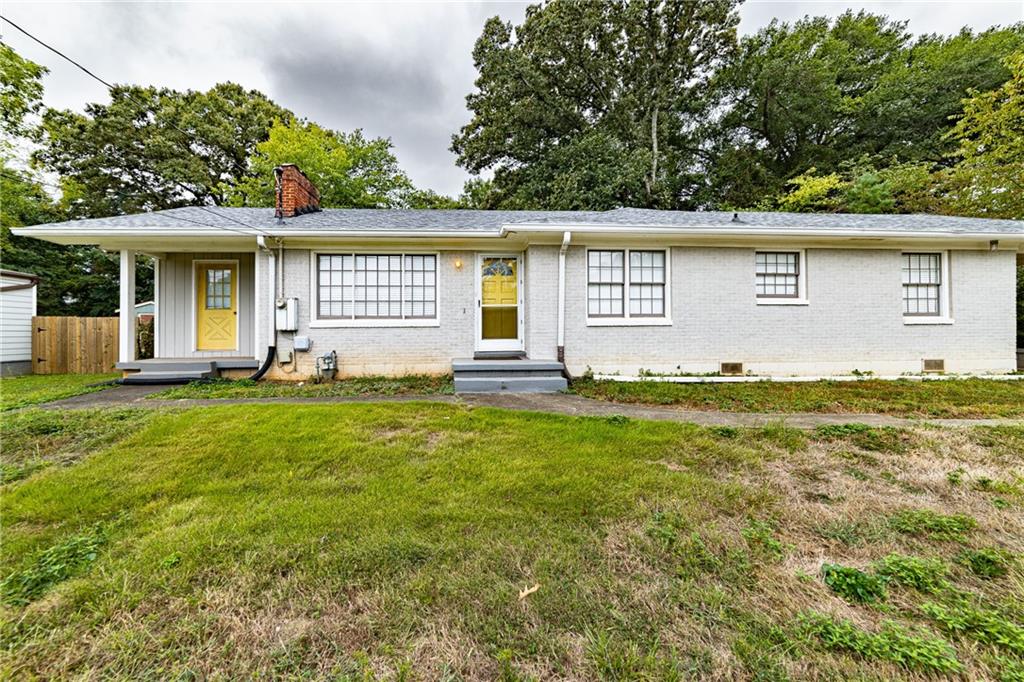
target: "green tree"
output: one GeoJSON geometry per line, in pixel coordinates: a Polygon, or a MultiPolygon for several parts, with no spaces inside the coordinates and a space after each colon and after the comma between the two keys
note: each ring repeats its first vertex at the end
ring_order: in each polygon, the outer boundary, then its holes
{"type": "Polygon", "coordinates": [[[896,203],[894,194],[892,189],[881,175],[873,171],[867,171],[857,175],[845,189],[842,201],[842,208],[843,212],[872,214],[893,212],[896,203]]]}
{"type": "Polygon", "coordinates": [[[275,121],[266,140],[256,145],[248,161],[253,173],[227,190],[229,200],[233,205],[275,206],[273,168],[283,163],[296,163],[320,191],[322,206],[337,208],[382,208],[403,206],[409,193],[413,191],[412,184],[400,168],[392,150],[390,140],[384,138],[366,139],[360,130],[348,133],[329,130],[313,123],[293,121],[275,121]]]}
{"type": "Polygon", "coordinates": [[[693,134],[699,121],[710,114],[712,104],[705,95],[709,74],[735,48],[738,0],[640,0],[631,3],[555,1],[528,7],[524,22],[516,27],[495,17],[488,21],[472,52],[478,74],[475,91],[466,98],[473,119],[453,137],[452,149],[458,156],[458,163],[471,172],[495,171],[487,200],[507,208],[609,208],[620,205],[677,208],[686,207],[693,190],[700,182],[701,141],[693,134]]]}
{"type": "Polygon", "coordinates": [[[232,83],[221,83],[206,92],[179,92],[171,89],[121,85],[112,89],[110,104],[87,104],[84,115],[68,110],[47,110],[43,117],[44,145],[35,155],[36,162],[65,177],[74,177],[77,189],[74,203],[68,203],[72,217],[99,217],[196,204],[225,204],[228,189],[253,175],[246,163],[259,143],[266,140],[274,120],[290,120],[293,115],[258,92],[232,83]]]}
{"type": "Polygon", "coordinates": [[[6,137],[28,136],[32,132],[31,127],[26,125],[26,118],[42,109],[43,86],[41,79],[47,72],[46,68],[22,57],[6,44],[0,43],[0,129],[6,137]]]}
{"type": "MultiPolygon", "coordinates": [[[[4,137],[0,154],[0,261],[4,268],[32,273],[40,277],[37,293],[38,311],[44,315],[112,315],[118,304],[118,262],[115,256],[90,246],[65,246],[13,235],[10,228],[63,220],[67,214],[66,204],[72,182],[62,178],[60,187],[49,185],[34,171],[15,161],[16,154],[28,148],[37,133],[37,121],[33,118],[42,108],[43,85],[41,81],[46,69],[19,56],[6,45],[0,45],[0,98],[3,108],[0,124],[4,137]],[[59,201],[54,198],[59,192],[64,194],[59,201]]],[[[152,271],[148,259],[140,259],[139,295],[147,298],[152,295],[152,271]]]]}
{"type": "Polygon", "coordinates": [[[707,126],[706,138],[712,158],[704,204],[751,205],[761,197],[780,193],[788,180],[814,167],[825,173],[840,171],[852,161],[865,158],[878,171],[893,163],[951,164],[946,156],[955,146],[943,137],[952,126],[950,117],[962,112],[962,99],[970,89],[993,89],[1010,77],[1003,59],[1024,44],[1024,24],[974,34],[966,30],[954,37],[926,36],[913,42],[903,23],[864,12],[848,12],[833,20],[811,16],[791,24],[775,22],[742,40],[735,59],[718,72],[713,80],[714,94],[725,113],[707,126]]]}
{"type": "Polygon", "coordinates": [[[987,92],[976,92],[964,102],[964,113],[949,135],[960,144],[956,154],[960,160],[950,174],[953,187],[953,203],[957,210],[968,215],[1024,219],[1024,51],[1009,58],[1006,62],[1012,75],[1000,88],[987,92]]]}
{"type": "Polygon", "coordinates": [[[807,172],[792,179],[786,184],[792,189],[778,197],[774,206],[780,210],[790,212],[828,212],[835,211],[839,208],[842,194],[849,185],[838,174],[816,175],[817,169],[812,167],[807,172]]]}
{"type": "Polygon", "coordinates": [[[1009,55],[1024,48],[1024,23],[1006,28],[995,28],[976,34],[966,29],[953,36],[926,35],[920,38],[893,60],[865,98],[858,130],[871,141],[866,150],[881,157],[906,162],[926,162],[949,165],[949,155],[956,147],[955,142],[947,135],[955,119],[963,110],[963,100],[972,90],[987,91],[996,89],[1011,76],[1005,62],[1009,55]]]}

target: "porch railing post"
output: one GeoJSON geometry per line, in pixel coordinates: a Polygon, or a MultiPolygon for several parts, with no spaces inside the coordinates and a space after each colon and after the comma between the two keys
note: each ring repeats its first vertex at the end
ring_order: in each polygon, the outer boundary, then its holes
{"type": "Polygon", "coordinates": [[[136,252],[132,250],[120,250],[120,287],[119,338],[119,362],[130,362],[136,359],[135,327],[136,323],[135,305],[136,291],[136,252]]]}

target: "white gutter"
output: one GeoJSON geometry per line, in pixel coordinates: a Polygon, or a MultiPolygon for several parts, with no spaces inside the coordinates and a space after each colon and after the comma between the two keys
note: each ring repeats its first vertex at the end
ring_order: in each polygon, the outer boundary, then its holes
{"type": "Polygon", "coordinates": [[[827,230],[810,228],[767,227],[735,228],[711,225],[684,227],[665,225],[615,225],[584,223],[569,223],[558,225],[519,223],[507,224],[502,227],[502,235],[512,232],[559,232],[571,227],[574,232],[621,234],[630,234],[638,232],[651,236],[697,236],[782,237],[786,236],[841,237],[856,237],[877,239],[894,238],[992,240],[1024,240],[1024,220],[1020,232],[956,232],[932,230],[863,230],[837,229],[827,230]]]}
{"type": "Polygon", "coordinates": [[[571,238],[571,231],[565,231],[563,237],[559,253],[558,270],[557,326],[557,358],[560,362],[564,362],[564,352],[565,312],[565,291],[566,281],[565,268],[566,254],[571,238]]]}

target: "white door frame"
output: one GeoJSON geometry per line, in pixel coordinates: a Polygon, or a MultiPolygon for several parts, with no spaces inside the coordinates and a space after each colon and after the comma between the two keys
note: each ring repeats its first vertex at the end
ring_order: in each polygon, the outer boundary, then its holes
{"type": "Polygon", "coordinates": [[[524,269],[525,261],[523,252],[506,252],[500,253],[482,252],[476,254],[475,265],[475,279],[477,310],[476,319],[475,350],[480,352],[497,351],[525,351],[524,335],[525,319],[524,294],[524,269]],[[482,298],[482,263],[485,258],[515,258],[517,262],[517,339],[487,340],[483,339],[482,298]]]}
{"type": "Polygon", "coordinates": [[[241,300],[240,265],[238,259],[201,258],[192,260],[191,264],[192,280],[192,306],[192,334],[191,349],[193,354],[200,353],[227,353],[238,352],[241,343],[240,334],[241,300]],[[213,351],[198,349],[198,320],[197,309],[198,305],[197,264],[215,265],[220,264],[231,265],[234,269],[234,289],[233,293],[235,304],[235,348],[213,351]]]}

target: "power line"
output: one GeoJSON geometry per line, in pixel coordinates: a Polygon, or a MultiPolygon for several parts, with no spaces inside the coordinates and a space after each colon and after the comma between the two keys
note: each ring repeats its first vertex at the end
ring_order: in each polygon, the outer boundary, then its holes
{"type": "MultiPolygon", "coordinates": [[[[6,17],[0,15],[1,19],[35,42],[72,64],[92,78],[104,85],[112,92],[116,87],[97,75],[80,63],[45,42],[6,17]]],[[[243,221],[218,213],[201,205],[194,206],[222,218],[226,218],[251,229],[258,233],[266,235],[267,233],[260,229],[243,221]]],[[[125,98],[137,105],[144,108],[148,105],[131,96],[128,92],[124,92],[125,98]]],[[[168,125],[187,137],[191,137],[192,133],[184,130],[168,120],[168,125]]],[[[231,159],[236,168],[246,174],[247,170],[236,161],[231,159]]],[[[296,185],[306,194],[307,198],[313,198],[312,194],[300,185],[296,185]]],[[[218,229],[229,229],[222,226],[208,225],[218,229]]]]}
{"type": "MultiPolygon", "coordinates": [[[[6,17],[0,16],[0,18],[31,39],[40,45],[51,51],[69,62],[94,79],[106,86],[110,91],[116,87],[103,79],[75,60],[33,35],[23,28],[6,17]]],[[[190,133],[178,127],[172,122],[168,122],[168,125],[187,136],[192,136],[190,133]]],[[[145,107],[146,104],[133,98],[129,94],[125,93],[125,97],[137,105],[145,107]]],[[[244,173],[248,170],[243,168],[236,160],[230,159],[236,168],[244,173]]],[[[312,194],[300,185],[300,189],[306,194],[307,198],[313,198],[312,194]]]]}

